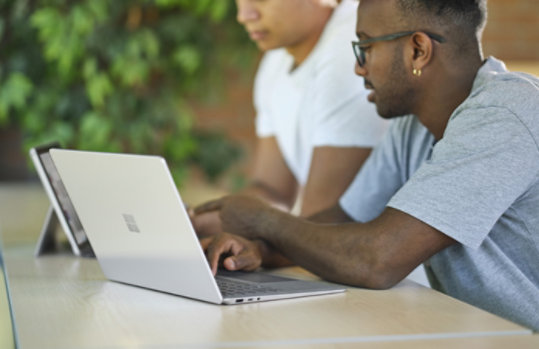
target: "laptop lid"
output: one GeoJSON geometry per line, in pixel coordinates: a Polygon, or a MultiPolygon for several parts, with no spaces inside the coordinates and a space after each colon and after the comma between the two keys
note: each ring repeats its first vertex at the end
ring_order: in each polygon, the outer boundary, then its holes
{"type": "MultiPolygon", "coordinates": [[[[278,288],[278,293],[264,294],[238,297],[232,296],[224,298],[211,271],[183,203],[164,159],[157,156],[103,153],[55,149],[51,149],[50,153],[83,225],[102,269],[108,279],[215,303],[234,304],[253,301],[260,301],[341,292],[346,289],[342,286],[319,282],[298,280],[273,276],[268,279],[251,273],[232,273],[243,282],[278,288]]],[[[229,273],[224,278],[230,279],[234,277],[229,273]]]]}
{"type": "Polygon", "coordinates": [[[164,159],[156,156],[101,153],[51,149],[50,153],[87,234],[103,272],[108,279],[216,303],[222,303],[222,298],[210,269],[164,159]]]}

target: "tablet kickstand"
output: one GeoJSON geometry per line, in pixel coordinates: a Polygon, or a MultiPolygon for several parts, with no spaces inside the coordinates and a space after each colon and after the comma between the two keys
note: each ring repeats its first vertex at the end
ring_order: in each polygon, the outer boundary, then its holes
{"type": "MultiPolygon", "coordinates": [[[[35,258],[46,254],[50,254],[57,253],[61,251],[64,252],[67,250],[71,250],[69,247],[67,248],[59,241],[57,232],[60,225],[54,208],[50,206],[47,213],[36,247],[34,254],[35,258]]],[[[73,254],[75,254],[72,250],[73,254]]]]}

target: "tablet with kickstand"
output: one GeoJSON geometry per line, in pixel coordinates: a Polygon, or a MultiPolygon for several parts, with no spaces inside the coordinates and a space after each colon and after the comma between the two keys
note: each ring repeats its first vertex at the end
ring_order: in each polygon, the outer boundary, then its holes
{"type": "Polygon", "coordinates": [[[61,148],[60,144],[56,142],[32,148],[30,151],[30,156],[43,186],[51,204],[36,247],[35,254],[37,256],[49,253],[53,253],[62,249],[60,239],[57,234],[58,223],[65,233],[69,247],[75,256],[95,257],[94,253],[73,205],[68,195],[49,153],[50,148],[61,148]]]}

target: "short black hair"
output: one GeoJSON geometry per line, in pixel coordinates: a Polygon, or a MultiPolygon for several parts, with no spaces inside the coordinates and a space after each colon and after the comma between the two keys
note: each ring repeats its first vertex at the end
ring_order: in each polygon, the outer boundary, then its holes
{"type": "Polygon", "coordinates": [[[405,22],[414,21],[429,23],[440,26],[452,31],[457,28],[460,33],[456,34],[463,34],[467,36],[474,34],[477,39],[480,39],[484,27],[486,22],[487,10],[486,0],[396,0],[405,22]]]}

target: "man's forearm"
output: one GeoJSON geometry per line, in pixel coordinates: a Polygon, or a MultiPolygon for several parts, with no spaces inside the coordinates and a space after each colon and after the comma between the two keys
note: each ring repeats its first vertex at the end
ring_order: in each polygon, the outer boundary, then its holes
{"type": "MultiPolygon", "coordinates": [[[[258,215],[256,232],[257,238],[264,240],[291,261],[327,280],[357,286],[372,288],[389,288],[401,280],[422,261],[428,258],[440,248],[426,235],[420,237],[420,240],[413,240],[411,232],[419,230],[425,224],[399,211],[389,209],[377,220],[369,223],[319,224],[297,218],[275,210],[266,210],[258,215]],[[400,246],[409,244],[423,246],[432,246],[432,250],[424,249],[425,255],[404,254],[400,246]]],[[[445,240],[443,244],[450,244],[452,241],[445,240]]]]}
{"type": "Polygon", "coordinates": [[[258,238],[263,240],[280,252],[291,261],[328,280],[348,284],[371,287],[380,287],[369,279],[372,274],[371,264],[364,261],[373,260],[371,256],[372,250],[365,248],[367,244],[361,241],[362,237],[360,224],[317,224],[274,210],[267,210],[257,216],[256,229],[252,230],[258,238]]]}
{"type": "Polygon", "coordinates": [[[401,280],[418,265],[439,251],[455,243],[453,239],[418,219],[404,212],[391,208],[386,208],[378,218],[366,223],[356,223],[322,224],[296,217],[266,205],[262,201],[245,196],[230,196],[201,205],[194,210],[197,214],[219,210],[224,230],[251,240],[262,240],[291,261],[324,278],[336,282],[372,288],[386,288],[392,286],[401,280]]]}
{"type": "Polygon", "coordinates": [[[295,197],[295,192],[294,196],[286,197],[277,190],[266,184],[260,181],[255,180],[250,183],[246,188],[241,191],[241,195],[251,195],[262,199],[267,202],[274,207],[284,211],[289,211],[292,207],[293,201],[295,197]]]}
{"type": "Polygon", "coordinates": [[[308,217],[308,220],[315,223],[346,223],[353,222],[353,219],[346,214],[342,209],[338,203],[332,207],[317,213],[308,217]]]}
{"type": "MultiPolygon", "coordinates": [[[[308,218],[308,220],[313,222],[320,223],[339,223],[352,222],[352,219],[341,209],[339,205],[320,212],[308,218]]],[[[263,266],[272,268],[275,267],[279,267],[288,266],[293,264],[290,260],[277,251],[273,246],[266,242],[260,242],[264,244],[263,249],[264,261],[263,266]]]]}

